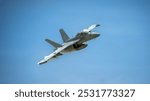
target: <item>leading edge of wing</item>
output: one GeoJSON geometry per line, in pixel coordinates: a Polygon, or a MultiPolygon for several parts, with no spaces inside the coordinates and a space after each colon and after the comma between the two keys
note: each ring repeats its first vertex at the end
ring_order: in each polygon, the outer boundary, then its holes
{"type": "Polygon", "coordinates": [[[80,39],[69,42],[65,43],[63,46],[58,48],[52,53],[47,56],[44,57],[44,59],[37,63],[40,64],[38,65],[46,63],[51,59],[52,59],[56,56],[62,51],[68,47],[79,41],[79,40],[80,39]]]}

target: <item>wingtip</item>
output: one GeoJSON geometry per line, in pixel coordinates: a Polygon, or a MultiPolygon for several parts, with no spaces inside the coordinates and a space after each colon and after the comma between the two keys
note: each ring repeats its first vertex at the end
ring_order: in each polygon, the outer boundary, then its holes
{"type": "Polygon", "coordinates": [[[37,64],[40,65],[39,61],[37,64]]]}
{"type": "Polygon", "coordinates": [[[36,64],[40,65],[48,62],[46,61],[41,61],[36,64]]]}

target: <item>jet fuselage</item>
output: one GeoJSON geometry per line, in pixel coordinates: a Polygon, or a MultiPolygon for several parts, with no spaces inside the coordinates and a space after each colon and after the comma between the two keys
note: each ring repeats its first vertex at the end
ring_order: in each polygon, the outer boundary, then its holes
{"type": "Polygon", "coordinates": [[[100,36],[100,34],[96,32],[86,33],[88,32],[82,32],[80,33],[79,33],[73,38],[67,41],[68,42],[70,42],[78,39],[80,40],[76,43],[70,46],[61,52],[62,54],[70,52],[79,50],[83,49],[87,47],[87,44],[84,43],[95,38],[99,36],[100,36]]]}
{"type": "Polygon", "coordinates": [[[49,39],[45,39],[45,41],[52,45],[55,48],[53,52],[50,54],[44,57],[45,58],[38,62],[39,65],[42,64],[43,64],[58,57],[59,56],[69,52],[80,50],[86,48],[87,46],[86,42],[93,39],[98,37],[99,36],[101,35],[97,32],[92,32],[93,29],[101,25],[97,24],[94,24],[92,25],[86,29],[82,29],[84,30],[78,33],[77,34],[74,38],[69,38],[69,36],[65,33],[66,32],[62,29],[59,30],[62,37],[62,39],[64,43],[62,44],[60,44],[49,39]]]}

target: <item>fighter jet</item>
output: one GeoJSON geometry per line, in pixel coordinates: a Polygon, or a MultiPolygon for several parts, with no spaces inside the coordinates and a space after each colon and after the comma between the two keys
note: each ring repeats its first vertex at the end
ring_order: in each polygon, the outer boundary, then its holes
{"type": "Polygon", "coordinates": [[[60,44],[53,41],[49,39],[45,39],[45,41],[52,45],[55,49],[54,48],[54,52],[53,52],[47,56],[43,57],[45,58],[37,63],[40,65],[46,63],[49,61],[54,59],[58,57],[59,56],[63,55],[63,54],[71,52],[80,50],[86,48],[87,46],[86,42],[93,39],[97,38],[97,37],[101,35],[97,32],[93,32],[92,30],[97,27],[101,25],[97,24],[94,24],[87,28],[82,30],[81,32],[77,33],[77,35],[75,37],[71,38],[67,35],[63,29],[60,29],[59,31],[61,35],[63,42],[63,44],[60,44]]]}

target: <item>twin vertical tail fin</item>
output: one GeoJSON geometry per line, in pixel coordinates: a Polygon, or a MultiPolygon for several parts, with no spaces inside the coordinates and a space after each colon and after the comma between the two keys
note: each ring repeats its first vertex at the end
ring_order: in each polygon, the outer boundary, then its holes
{"type": "MultiPolygon", "coordinates": [[[[70,39],[68,35],[67,35],[63,29],[60,29],[59,31],[61,34],[62,39],[65,44],[69,39],[70,39]]],[[[58,48],[63,46],[49,39],[45,39],[46,43],[47,42],[57,49],[58,48]]]]}
{"type": "Polygon", "coordinates": [[[70,39],[68,35],[67,35],[63,29],[60,29],[59,31],[61,34],[62,39],[64,43],[68,41],[70,39]]]}

